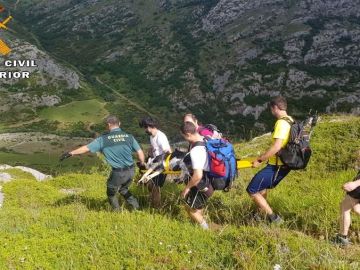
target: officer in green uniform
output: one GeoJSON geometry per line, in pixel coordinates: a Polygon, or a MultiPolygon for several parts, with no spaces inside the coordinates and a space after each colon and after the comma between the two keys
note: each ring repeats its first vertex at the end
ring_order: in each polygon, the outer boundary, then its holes
{"type": "Polygon", "coordinates": [[[144,154],[135,138],[131,135],[124,132],[120,127],[120,120],[115,116],[110,116],[105,119],[107,127],[109,131],[88,144],[70,152],[64,153],[60,158],[61,161],[74,155],[78,155],[90,152],[94,153],[101,152],[104,156],[107,162],[112,168],[112,170],[107,182],[107,194],[109,202],[115,211],[120,211],[119,200],[115,197],[118,191],[134,209],[138,209],[139,205],[137,199],[130,193],[129,188],[132,182],[134,175],[134,163],[132,153],[136,152],[138,158],[141,166],[145,166],[144,158],[144,154]]]}

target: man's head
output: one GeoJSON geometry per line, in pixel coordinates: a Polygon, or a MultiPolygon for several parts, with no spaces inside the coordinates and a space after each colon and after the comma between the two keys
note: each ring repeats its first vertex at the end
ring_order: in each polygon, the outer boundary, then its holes
{"type": "Polygon", "coordinates": [[[188,113],[184,115],[183,120],[184,124],[186,122],[190,122],[194,124],[197,129],[198,127],[198,121],[195,115],[190,113],[188,113]]]}
{"type": "Polygon", "coordinates": [[[152,118],[150,117],[146,117],[139,121],[139,125],[142,129],[143,127],[145,131],[148,135],[155,136],[158,129],[158,125],[156,121],[152,118]]]}
{"type": "Polygon", "coordinates": [[[191,143],[193,143],[199,140],[201,136],[200,136],[194,123],[190,122],[184,122],[180,128],[181,134],[185,140],[186,140],[191,143]]]}
{"type": "Polygon", "coordinates": [[[287,109],[287,102],[285,98],[281,96],[276,96],[271,100],[269,106],[270,104],[270,109],[272,114],[276,117],[278,117],[286,113],[287,109]]]}
{"type": "Polygon", "coordinates": [[[105,124],[106,124],[108,129],[111,130],[115,128],[119,128],[120,127],[120,123],[119,119],[115,116],[113,115],[111,115],[105,118],[105,124]]]}

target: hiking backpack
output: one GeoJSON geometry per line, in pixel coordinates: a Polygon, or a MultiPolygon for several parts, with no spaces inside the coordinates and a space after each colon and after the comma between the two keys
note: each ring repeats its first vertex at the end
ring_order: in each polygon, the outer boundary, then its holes
{"type": "Polygon", "coordinates": [[[198,131],[200,135],[204,136],[205,139],[214,139],[214,138],[218,139],[222,138],[222,134],[218,128],[214,125],[212,124],[207,124],[205,125],[200,127],[198,131]],[[207,133],[211,133],[211,135],[204,135],[207,133]]]}
{"type": "Polygon", "coordinates": [[[289,118],[285,117],[280,119],[287,121],[291,125],[290,132],[290,136],[289,141],[285,147],[279,151],[277,155],[284,164],[290,169],[295,170],[305,169],[307,165],[310,160],[312,152],[310,145],[311,129],[316,125],[317,119],[317,115],[309,116],[306,120],[301,122],[293,121],[289,118]]]}
{"type": "Polygon", "coordinates": [[[226,140],[220,139],[210,139],[203,142],[196,143],[194,146],[202,145],[205,146],[208,154],[209,170],[206,175],[215,190],[221,190],[228,191],[231,187],[232,183],[238,175],[237,170],[237,163],[234,150],[232,144],[226,140]]]}

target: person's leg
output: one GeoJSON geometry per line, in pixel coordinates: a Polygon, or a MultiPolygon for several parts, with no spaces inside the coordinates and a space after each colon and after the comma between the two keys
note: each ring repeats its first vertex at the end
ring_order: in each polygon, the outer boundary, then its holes
{"type": "Polygon", "coordinates": [[[186,199],[185,198],[186,204],[185,208],[191,219],[197,223],[204,229],[209,229],[209,227],[203,215],[203,210],[205,207],[207,201],[212,195],[214,191],[212,187],[210,186],[209,185],[208,191],[204,193],[205,192],[201,192],[196,188],[192,188],[189,193],[186,199]]]}
{"type": "Polygon", "coordinates": [[[247,188],[247,191],[251,198],[255,203],[259,210],[264,212],[269,215],[274,213],[273,212],[270,206],[266,200],[266,194],[267,194],[266,190],[271,187],[271,178],[274,174],[274,171],[272,167],[268,165],[256,174],[253,178],[249,184],[247,188]]]}
{"type": "Polygon", "coordinates": [[[147,185],[149,192],[149,199],[152,207],[156,208],[160,208],[161,204],[161,196],[160,187],[155,184],[152,180],[150,180],[147,185]]]}
{"type": "Polygon", "coordinates": [[[206,230],[209,229],[209,226],[206,221],[203,215],[203,209],[193,209],[188,206],[186,206],[186,210],[192,220],[197,223],[204,229],[206,230]]]}
{"type": "Polygon", "coordinates": [[[254,176],[247,188],[247,191],[259,210],[263,212],[269,217],[272,222],[281,222],[281,218],[274,213],[267,200],[267,190],[276,187],[280,182],[290,171],[281,167],[268,165],[254,176]]]}
{"type": "Polygon", "coordinates": [[[154,208],[160,208],[161,206],[161,186],[162,188],[165,182],[166,176],[165,174],[159,174],[159,175],[155,177],[151,180],[148,183],[149,197],[151,204],[154,208]]]}
{"type": "Polygon", "coordinates": [[[273,214],[273,210],[272,209],[268,203],[266,199],[266,192],[265,194],[265,198],[263,194],[262,196],[262,191],[261,191],[254,194],[250,194],[250,195],[252,199],[255,203],[259,209],[259,210],[264,212],[268,215],[272,215],[273,214]]]}
{"type": "Polygon", "coordinates": [[[267,198],[267,189],[265,189],[259,192],[266,200],[267,198]]]}
{"type": "Polygon", "coordinates": [[[129,190],[130,185],[131,185],[134,174],[134,170],[132,168],[131,170],[125,171],[121,173],[121,177],[122,181],[119,191],[119,192],[124,198],[130,206],[132,206],[135,210],[139,209],[139,204],[137,200],[132,194],[129,190]]]}
{"type": "Polygon", "coordinates": [[[353,198],[348,195],[345,195],[345,196],[342,202],[341,201],[340,210],[341,213],[340,218],[340,232],[341,236],[344,236],[347,237],[351,222],[351,211],[358,202],[359,201],[353,198]]]}
{"type": "Polygon", "coordinates": [[[120,211],[120,207],[118,199],[116,195],[117,194],[118,188],[114,187],[107,186],[107,194],[108,200],[111,206],[114,211],[120,211]]]}
{"type": "Polygon", "coordinates": [[[360,215],[360,200],[358,200],[358,203],[353,206],[353,210],[356,214],[360,215]]]}
{"type": "Polygon", "coordinates": [[[111,206],[114,211],[120,211],[120,207],[118,199],[116,195],[118,191],[119,188],[118,187],[116,184],[116,175],[113,173],[115,172],[111,172],[107,181],[107,188],[106,195],[107,193],[108,200],[111,206]]]}

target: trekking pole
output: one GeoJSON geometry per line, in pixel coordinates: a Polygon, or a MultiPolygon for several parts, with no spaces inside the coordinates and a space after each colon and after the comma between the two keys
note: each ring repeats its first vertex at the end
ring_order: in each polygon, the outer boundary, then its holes
{"type": "Polygon", "coordinates": [[[310,139],[312,135],[312,134],[314,130],[314,128],[317,124],[319,118],[318,113],[317,111],[316,111],[313,117],[311,125],[311,130],[309,136],[310,139]]]}

